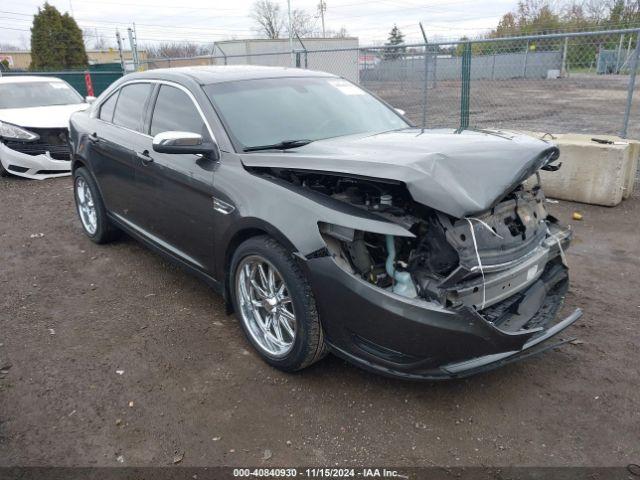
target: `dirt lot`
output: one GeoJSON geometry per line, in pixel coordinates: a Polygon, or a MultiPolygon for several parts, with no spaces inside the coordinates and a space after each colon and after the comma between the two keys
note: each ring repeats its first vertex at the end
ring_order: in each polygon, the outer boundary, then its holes
{"type": "Polygon", "coordinates": [[[176,452],[184,455],[182,465],[428,465],[623,465],[640,460],[640,363],[638,359],[640,304],[640,197],[636,197],[613,209],[560,202],[552,208],[562,221],[574,223],[576,239],[568,256],[574,280],[567,306],[581,306],[586,314],[569,332],[582,342],[474,378],[444,383],[406,383],[368,374],[332,356],[298,375],[282,374],[263,364],[249,348],[235,319],[225,315],[222,300],[204,285],[127,238],[108,246],[96,246],[83,236],[73,208],[70,180],[26,181],[0,178],[0,415],[0,465],[170,465],[176,452]],[[575,208],[585,215],[580,223],[569,220],[575,208]]]}
{"type": "MultiPolygon", "coordinates": [[[[627,94],[628,75],[602,75],[573,73],[569,78],[547,80],[539,79],[472,80],[470,85],[470,125],[475,127],[492,128],[496,127],[562,133],[598,132],[604,134],[618,134],[622,126],[627,94]]],[[[427,95],[427,126],[432,127],[459,127],[460,96],[461,82],[452,80],[437,82],[434,88],[429,88],[427,95]]],[[[363,82],[364,86],[383,98],[395,107],[403,109],[416,124],[422,125],[422,100],[424,93],[422,82],[363,82]]],[[[629,128],[629,138],[640,138],[640,123],[631,121],[629,128]]],[[[639,96],[635,95],[632,118],[639,116],[639,96]]]]}

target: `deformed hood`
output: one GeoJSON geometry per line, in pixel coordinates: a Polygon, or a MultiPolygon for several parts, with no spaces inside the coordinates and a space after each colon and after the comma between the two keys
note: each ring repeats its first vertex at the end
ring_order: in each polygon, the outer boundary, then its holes
{"type": "Polygon", "coordinates": [[[458,133],[449,129],[432,130],[409,129],[373,135],[356,135],[316,141],[299,148],[282,151],[268,151],[241,154],[244,166],[283,168],[343,174],[404,182],[414,201],[459,218],[487,210],[511,190],[541,167],[557,149],[553,144],[517,133],[468,130],[458,133]]]}

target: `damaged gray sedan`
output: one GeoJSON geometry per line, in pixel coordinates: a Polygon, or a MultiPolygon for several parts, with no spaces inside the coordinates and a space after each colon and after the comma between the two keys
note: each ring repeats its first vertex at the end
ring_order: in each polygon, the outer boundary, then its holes
{"type": "Polygon", "coordinates": [[[230,312],[235,311],[249,341],[266,362],[285,371],[299,370],[322,358],[329,351],[363,367],[387,375],[413,379],[446,379],[477,373],[561,344],[546,341],[580,318],[579,308],[562,320],[557,317],[569,284],[564,254],[572,232],[548,214],[539,181],[526,188],[523,182],[541,169],[557,170],[559,150],[551,143],[512,133],[493,131],[416,129],[397,111],[354,84],[330,74],[294,69],[258,67],[204,67],[153,71],[125,76],[101,96],[89,112],[75,114],[71,121],[72,163],[77,209],[85,233],[98,244],[113,240],[122,229],[204,279],[225,297],[230,312]]]}

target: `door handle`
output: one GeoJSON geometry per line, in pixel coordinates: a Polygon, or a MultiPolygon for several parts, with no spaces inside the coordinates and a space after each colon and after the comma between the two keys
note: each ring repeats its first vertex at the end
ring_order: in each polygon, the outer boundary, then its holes
{"type": "Polygon", "coordinates": [[[142,164],[146,166],[153,162],[154,160],[150,155],[148,150],[144,150],[143,152],[139,152],[138,151],[137,156],[142,162],[142,164]]]}
{"type": "Polygon", "coordinates": [[[94,132],[88,136],[88,140],[92,143],[97,143],[100,141],[100,137],[98,137],[97,133],[94,132]]]}

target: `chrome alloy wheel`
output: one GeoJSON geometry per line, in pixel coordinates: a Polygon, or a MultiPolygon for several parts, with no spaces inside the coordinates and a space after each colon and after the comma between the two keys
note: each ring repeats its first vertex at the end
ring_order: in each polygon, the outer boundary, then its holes
{"type": "Polygon", "coordinates": [[[85,229],[90,235],[95,234],[97,229],[97,213],[92,193],[88,184],[83,177],[78,176],[75,181],[76,199],[77,207],[80,218],[85,229]]]}
{"type": "Polygon", "coordinates": [[[257,345],[268,355],[279,358],[284,356],[292,349],[296,334],[297,324],[289,291],[280,273],[272,264],[262,257],[257,255],[251,255],[244,258],[238,266],[236,276],[236,295],[243,323],[257,345]]]}

